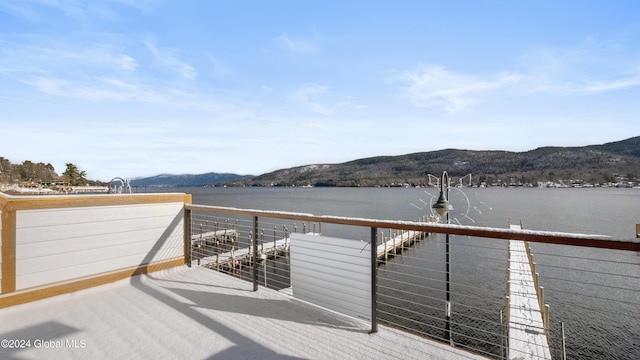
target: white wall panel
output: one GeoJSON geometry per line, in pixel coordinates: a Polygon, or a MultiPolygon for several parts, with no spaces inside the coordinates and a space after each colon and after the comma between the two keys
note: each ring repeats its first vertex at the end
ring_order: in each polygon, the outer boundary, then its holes
{"type": "Polygon", "coordinates": [[[123,234],[118,233],[102,234],[88,234],[85,236],[80,236],[51,240],[44,242],[34,242],[17,244],[18,251],[17,260],[23,260],[67,253],[73,253],[87,250],[107,248],[109,247],[132,243],[132,239],[139,239],[136,241],[157,239],[159,235],[158,229],[143,229],[130,231],[123,234]]]}
{"type": "Polygon", "coordinates": [[[369,243],[353,240],[293,233],[291,237],[290,249],[291,253],[291,276],[293,296],[329,309],[355,317],[370,320],[371,310],[371,272],[370,247],[369,243]]]}
{"type": "Polygon", "coordinates": [[[183,203],[130,205],[56,209],[32,210],[19,211],[16,215],[16,231],[20,234],[19,239],[21,243],[38,242],[104,233],[104,228],[109,226],[124,232],[155,226],[159,226],[163,223],[162,218],[173,219],[178,211],[182,211],[183,203]]]}
{"type": "MultiPolygon", "coordinates": [[[[140,242],[134,242],[101,248],[89,249],[78,252],[65,252],[57,254],[37,257],[16,261],[16,275],[18,278],[22,275],[40,272],[51,271],[65,267],[96,263],[132,255],[140,258],[136,265],[140,263],[153,247],[156,241],[144,241],[140,242]]],[[[178,247],[182,248],[182,242],[180,242],[178,247]]]]}
{"type": "MultiPolygon", "coordinates": [[[[2,240],[1,236],[2,232],[2,211],[0,211],[0,285],[2,282],[2,270],[1,272],[2,266],[2,240]]],[[[2,286],[0,286],[0,293],[2,293],[2,286]]]]}
{"type": "Polygon", "coordinates": [[[18,290],[40,285],[72,279],[144,264],[154,261],[166,260],[184,256],[183,231],[183,203],[166,203],[162,204],[127,205],[17,211],[16,218],[16,286],[18,290]]]}

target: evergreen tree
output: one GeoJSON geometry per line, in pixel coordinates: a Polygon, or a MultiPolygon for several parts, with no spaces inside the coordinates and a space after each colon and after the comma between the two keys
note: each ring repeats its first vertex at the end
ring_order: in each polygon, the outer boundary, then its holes
{"type": "Polygon", "coordinates": [[[84,171],[80,171],[75,164],[71,163],[66,163],[66,169],[63,175],[64,179],[72,186],[82,186],[87,185],[86,172],[84,171]]]}

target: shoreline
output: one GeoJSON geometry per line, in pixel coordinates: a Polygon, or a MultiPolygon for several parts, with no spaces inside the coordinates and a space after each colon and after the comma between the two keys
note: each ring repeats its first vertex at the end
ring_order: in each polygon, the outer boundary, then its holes
{"type": "Polygon", "coordinates": [[[26,187],[15,184],[0,184],[0,192],[10,195],[62,195],[73,194],[96,193],[108,193],[110,189],[106,186],[57,186],[53,188],[37,186],[35,187],[26,187]]]}

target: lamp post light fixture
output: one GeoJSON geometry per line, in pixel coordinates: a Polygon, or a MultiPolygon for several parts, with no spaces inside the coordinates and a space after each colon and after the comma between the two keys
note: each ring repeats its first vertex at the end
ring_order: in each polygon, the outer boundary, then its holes
{"type": "Polygon", "coordinates": [[[453,206],[449,203],[448,199],[449,185],[449,179],[448,175],[446,171],[444,171],[440,182],[440,192],[438,200],[431,207],[441,216],[447,215],[447,222],[448,220],[448,215],[449,211],[453,210],[453,206]],[[445,180],[446,182],[446,192],[445,189],[445,180]]]}
{"type": "MultiPolygon", "coordinates": [[[[441,216],[446,216],[446,223],[449,224],[449,213],[454,207],[448,202],[449,188],[449,178],[447,172],[443,171],[442,177],[440,183],[440,192],[438,200],[431,207],[441,216]]],[[[453,347],[453,342],[451,336],[451,326],[450,322],[451,316],[450,287],[450,269],[451,265],[450,260],[450,246],[449,235],[447,232],[446,237],[446,306],[445,310],[446,316],[445,332],[444,336],[450,343],[453,347]]]]}

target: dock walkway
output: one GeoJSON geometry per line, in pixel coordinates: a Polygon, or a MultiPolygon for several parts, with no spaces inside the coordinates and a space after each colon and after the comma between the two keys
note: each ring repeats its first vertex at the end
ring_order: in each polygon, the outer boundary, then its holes
{"type": "MultiPolygon", "coordinates": [[[[508,307],[507,317],[508,327],[508,359],[518,360],[529,359],[551,359],[548,338],[548,331],[545,327],[535,278],[536,274],[532,270],[529,251],[525,241],[509,240],[509,260],[508,307]]],[[[517,225],[511,225],[511,229],[522,229],[517,225]]]]}
{"type": "Polygon", "coordinates": [[[427,234],[423,232],[411,231],[403,231],[396,235],[391,233],[388,238],[383,236],[381,240],[381,244],[377,246],[377,258],[386,261],[391,255],[391,257],[412,245],[419,240],[424,239],[427,234]]]}
{"type": "MultiPolygon", "coordinates": [[[[392,257],[424,238],[427,234],[423,232],[411,231],[404,231],[397,234],[391,232],[388,237],[382,236],[381,243],[377,247],[377,258],[386,261],[390,257],[392,257]]],[[[213,255],[206,256],[198,259],[199,264],[204,265],[212,265],[218,268],[223,267],[235,267],[239,265],[242,260],[251,263],[252,251],[252,247],[241,247],[213,255]]],[[[197,247],[211,247],[218,246],[223,243],[231,242],[238,236],[234,230],[217,230],[192,236],[192,244],[197,247]]],[[[285,254],[289,252],[290,239],[288,237],[277,240],[271,241],[265,241],[258,246],[258,257],[265,256],[269,258],[277,257],[281,254],[285,254]]],[[[312,235],[317,233],[310,232],[308,234],[312,235]]]]}
{"type": "MultiPolygon", "coordinates": [[[[236,262],[245,261],[251,262],[251,258],[253,255],[253,246],[248,247],[243,247],[226,252],[206,257],[199,259],[200,264],[204,265],[209,264],[215,264],[216,267],[225,266],[229,266],[236,267],[237,264],[231,264],[236,262]]],[[[290,238],[278,239],[280,240],[266,242],[258,246],[258,256],[259,258],[264,255],[266,257],[276,257],[280,254],[287,253],[289,250],[290,238]]]]}
{"type": "MultiPolygon", "coordinates": [[[[218,231],[209,232],[192,236],[192,244],[195,246],[204,247],[203,251],[206,255],[211,249],[214,252],[221,251],[216,254],[204,256],[197,259],[198,264],[211,268],[215,267],[218,270],[222,268],[233,268],[241,267],[243,262],[250,265],[253,261],[253,246],[235,247],[238,243],[238,234],[233,230],[216,230],[218,231]]],[[[284,238],[276,240],[275,235],[273,241],[267,241],[261,240],[257,250],[258,258],[270,259],[274,259],[280,256],[284,256],[288,254],[290,245],[290,238],[287,233],[284,238]]],[[[308,232],[307,235],[319,235],[318,233],[308,232]]],[[[248,239],[249,243],[252,240],[248,239]]]]}

